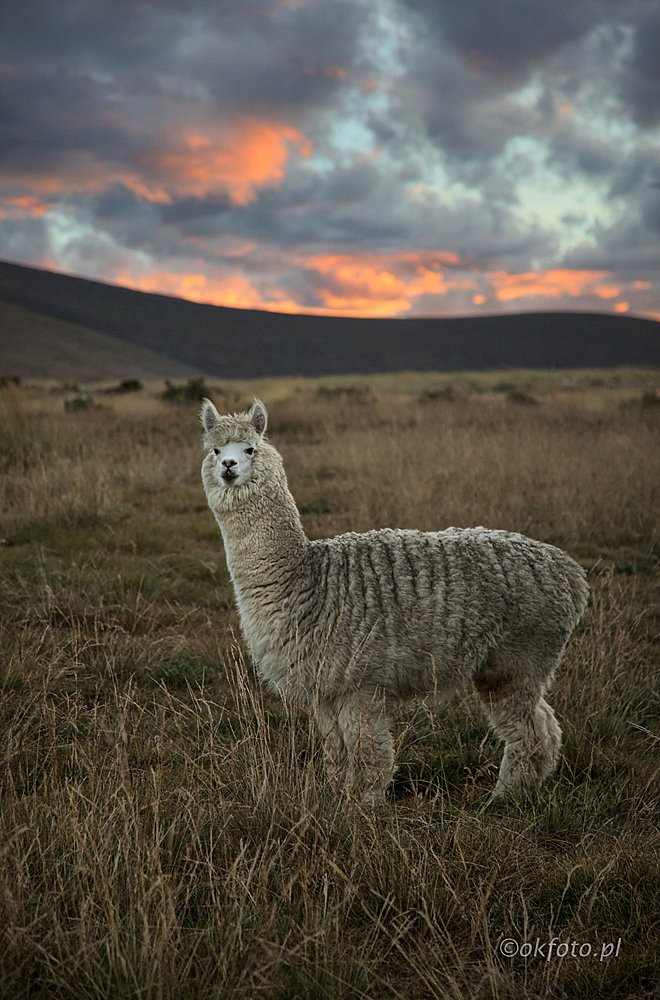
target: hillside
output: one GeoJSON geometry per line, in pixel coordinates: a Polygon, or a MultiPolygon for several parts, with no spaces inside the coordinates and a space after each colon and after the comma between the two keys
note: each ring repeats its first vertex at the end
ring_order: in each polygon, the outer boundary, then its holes
{"type": "Polygon", "coordinates": [[[165,356],[94,329],[43,314],[0,300],[0,375],[18,376],[22,378],[50,378],[64,381],[97,382],[109,379],[135,378],[150,379],[191,377],[198,373],[191,367],[165,356]]]}
{"type": "MultiPolygon", "coordinates": [[[[627,365],[660,366],[660,325],[650,320],[604,314],[550,312],[457,318],[361,319],[282,314],[198,304],[168,296],[152,294],[0,261],[0,300],[44,316],[78,325],[218,377],[245,378],[292,374],[320,375],[411,370],[481,370],[516,367],[545,368],[605,367],[627,365]]],[[[23,334],[2,332],[3,339],[10,338],[18,365],[24,343],[23,334]]]]}

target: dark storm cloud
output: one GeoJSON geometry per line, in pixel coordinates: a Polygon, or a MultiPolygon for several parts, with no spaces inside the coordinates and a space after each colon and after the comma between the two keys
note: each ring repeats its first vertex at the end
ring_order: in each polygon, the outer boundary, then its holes
{"type": "Polygon", "coordinates": [[[210,18],[204,29],[205,36],[190,40],[200,75],[219,108],[248,105],[256,112],[267,114],[294,112],[299,109],[328,105],[341,82],[342,76],[353,63],[361,24],[365,18],[364,9],[354,3],[339,0],[331,4],[317,0],[312,3],[291,7],[276,5],[257,19],[240,19],[234,32],[227,37],[225,20],[219,12],[210,18]]]}
{"type": "MultiPolygon", "coordinates": [[[[248,116],[271,119],[285,125],[304,125],[319,109],[330,104],[352,57],[364,10],[354,3],[339,0],[330,5],[319,0],[301,7],[256,0],[233,2],[135,4],[127,2],[62,2],[37,0],[28,7],[11,2],[2,5],[0,16],[0,61],[3,65],[0,140],[0,166],[20,179],[41,172],[71,173],[70,160],[86,156],[107,167],[137,169],[146,177],[159,171],[148,164],[175,145],[183,129],[222,128],[248,116]]],[[[91,169],[78,162],[78,174],[91,169]]]]}
{"type": "Polygon", "coordinates": [[[230,208],[231,204],[230,199],[226,196],[215,196],[206,198],[186,198],[175,201],[169,205],[159,206],[158,210],[163,223],[181,226],[183,232],[197,232],[195,224],[213,222],[220,216],[224,216],[230,208]]]}
{"type": "Polygon", "coordinates": [[[148,228],[144,230],[144,249],[154,250],[152,227],[155,221],[176,230],[180,242],[191,236],[213,237],[228,233],[287,246],[331,240],[349,244],[366,240],[396,240],[403,245],[414,236],[406,219],[396,221],[391,202],[396,190],[383,181],[373,164],[363,163],[344,169],[338,168],[325,177],[317,176],[297,178],[294,170],[281,186],[261,191],[250,205],[235,207],[227,196],[189,197],[175,199],[169,204],[148,204],[123,184],[115,184],[99,195],[85,197],[79,202],[91,216],[118,234],[141,213],[148,228]],[[379,185],[382,211],[376,214],[373,202],[378,196],[379,185]],[[303,211],[314,205],[313,212],[303,211]]]}
{"type": "MultiPolygon", "coordinates": [[[[491,5],[477,0],[455,3],[450,0],[399,0],[416,18],[415,42],[411,47],[406,83],[410,89],[409,100],[418,107],[429,136],[451,156],[467,160],[496,155],[513,135],[542,134],[550,128],[554,113],[553,94],[571,100],[590,77],[607,75],[609,93],[627,103],[639,123],[647,128],[660,122],[660,3],[656,0],[624,2],[587,2],[578,4],[561,0],[536,5],[528,0],[506,0],[491,5]],[[531,110],[506,99],[537,74],[544,73],[550,88],[531,110]],[[617,50],[617,44],[628,50],[622,56],[617,50]]],[[[606,168],[605,158],[593,148],[569,151],[569,160],[588,172],[606,168]]],[[[600,82],[593,94],[594,101],[608,96],[600,82]]]]}
{"type": "Polygon", "coordinates": [[[656,0],[547,0],[497,0],[164,0],[147,4],[130,0],[4,0],[0,10],[0,188],[6,199],[0,232],[0,255],[27,262],[47,261],[95,276],[198,273],[218,267],[255,286],[244,293],[259,303],[260,281],[272,282],[300,306],[350,300],[347,262],[307,268],[306,256],[356,254],[355,300],[392,285],[391,301],[404,302],[406,281],[424,305],[450,293],[463,308],[475,290],[466,278],[463,286],[443,289],[425,262],[401,263],[407,251],[434,249],[458,255],[466,275],[573,267],[603,269],[649,265],[660,245],[660,193],[649,186],[660,177],[656,126],[660,119],[660,7],[656,0]]]}
{"type": "Polygon", "coordinates": [[[591,26],[603,17],[604,4],[585,0],[577,4],[572,0],[549,0],[543,3],[535,3],[528,0],[499,0],[493,3],[485,3],[481,0],[461,0],[460,4],[452,0],[402,0],[406,7],[420,16],[425,25],[432,26],[438,40],[445,40],[476,70],[485,75],[510,78],[526,71],[540,59],[567,42],[579,37],[591,26]]]}
{"type": "Polygon", "coordinates": [[[429,135],[448,153],[465,159],[486,158],[497,154],[510,137],[538,130],[552,113],[552,106],[540,104],[532,111],[504,99],[510,91],[519,87],[539,63],[567,43],[580,38],[602,18],[602,7],[595,3],[576,4],[565,0],[536,4],[523,0],[506,0],[496,3],[484,3],[478,0],[455,3],[450,0],[402,0],[403,5],[417,16],[417,39],[407,78],[422,114],[429,135]]]}
{"type": "Polygon", "coordinates": [[[646,12],[634,22],[635,34],[633,55],[623,82],[621,93],[633,111],[636,119],[642,126],[648,127],[657,125],[660,120],[660,9],[656,3],[650,3],[646,12]]]}
{"type": "Polygon", "coordinates": [[[118,3],[114,0],[84,2],[37,0],[28,7],[10,1],[0,14],[0,60],[9,65],[26,66],[52,77],[56,92],[66,84],[57,71],[84,73],[97,85],[99,95],[114,91],[114,98],[152,94],[184,103],[210,97],[216,110],[234,110],[236,103],[255,112],[329,100],[340,79],[328,72],[328,67],[351,64],[364,9],[348,0],[336,0],[330,5],[321,1],[291,7],[274,2],[216,2],[182,4],[170,0],[157,4],[118,3]]]}

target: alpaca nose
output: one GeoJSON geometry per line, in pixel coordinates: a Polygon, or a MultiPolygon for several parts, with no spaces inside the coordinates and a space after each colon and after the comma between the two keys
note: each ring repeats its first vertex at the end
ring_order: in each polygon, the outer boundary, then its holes
{"type": "Polygon", "coordinates": [[[222,460],[222,464],[225,468],[229,469],[237,464],[236,460],[235,460],[231,458],[227,458],[222,460]]]}

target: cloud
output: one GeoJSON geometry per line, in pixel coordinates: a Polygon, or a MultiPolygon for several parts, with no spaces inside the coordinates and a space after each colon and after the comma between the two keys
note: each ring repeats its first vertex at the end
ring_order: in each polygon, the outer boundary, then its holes
{"type": "Polygon", "coordinates": [[[418,315],[526,308],[593,308],[658,314],[660,246],[660,126],[660,13],[656,3],[551,0],[540,6],[517,0],[488,5],[474,0],[248,0],[161,0],[157,3],[34,0],[29,6],[8,0],[0,13],[0,72],[4,88],[0,133],[0,256],[29,263],[49,262],[77,273],[227,304],[354,315],[418,315]]]}
{"type": "Polygon", "coordinates": [[[7,197],[0,208],[0,219],[20,219],[26,217],[38,217],[44,215],[52,207],[52,203],[47,202],[36,196],[32,195],[27,196],[7,197]]]}
{"type": "Polygon", "coordinates": [[[602,14],[602,6],[588,0],[579,4],[566,0],[554,0],[541,4],[531,4],[526,0],[503,0],[497,3],[485,4],[479,0],[462,0],[461,4],[447,0],[405,0],[405,5],[419,15],[424,25],[433,27],[435,36],[444,38],[462,57],[471,71],[489,76],[511,78],[568,42],[581,36],[602,14]]]}
{"type": "Polygon", "coordinates": [[[211,194],[227,192],[232,204],[243,206],[254,200],[257,188],[277,184],[283,179],[287,162],[293,150],[303,157],[309,157],[312,147],[310,141],[296,129],[267,122],[251,119],[230,126],[212,136],[206,133],[193,133],[177,137],[170,145],[170,149],[145,156],[143,161],[153,175],[157,175],[168,192],[167,200],[171,202],[171,191],[176,191],[178,196],[201,198],[211,194]]]}
{"type": "Polygon", "coordinates": [[[239,275],[229,275],[210,277],[203,273],[180,273],[160,271],[137,276],[125,268],[116,274],[114,283],[147,292],[154,292],[173,295],[194,301],[239,308],[262,308],[265,304],[259,292],[246,277],[239,275]]]}
{"type": "Polygon", "coordinates": [[[660,47],[660,18],[656,3],[651,3],[651,9],[639,10],[632,20],[634,27],[634,40],[631,53],[621,85],[621,95],[632,110],[636,120],[642,127],[652,127],[660,123],[660,64],[658,58],[660,47]]]}
{"type": "Polygon", "coordinates": [[[542,272],[533,272],[522,274],[508,274],[504,272],[495,272],[490,275],[497,299],[501,302],[522,298],[546,298],[581,297],[587,290],[602,298],[609,298],[620,293],[608,285],[600,285],[601,280],[607,276],[605,272],[591,271],[555,270],[542,272]]]}
{"type": "Polygon", "coordinates": [[[422,296],[444,296],[454,288],[474,287],[469,278],[447,278],[442,265],[457,265],[461,262],[455,254],[446,252],[417,252],[390,256],[373,254],[355,255],[319,254],[306,259],[303,265],[310,278],[321,306],[326,312],[360,316],[389,316],[407,313],[415,301],[422,296]]]}

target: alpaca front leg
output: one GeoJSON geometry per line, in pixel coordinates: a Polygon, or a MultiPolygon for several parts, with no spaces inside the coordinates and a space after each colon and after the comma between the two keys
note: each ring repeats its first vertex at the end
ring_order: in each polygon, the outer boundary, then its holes
{"type": "Polygon", "coordinates": [[[357,697],[341,707],[338,720],[348,757],[348,785],[357,790],[365,804],[374,805],[383,797],[395,770],[394,742],[384,707],[377,697],[368,700],[357,697]]]}

